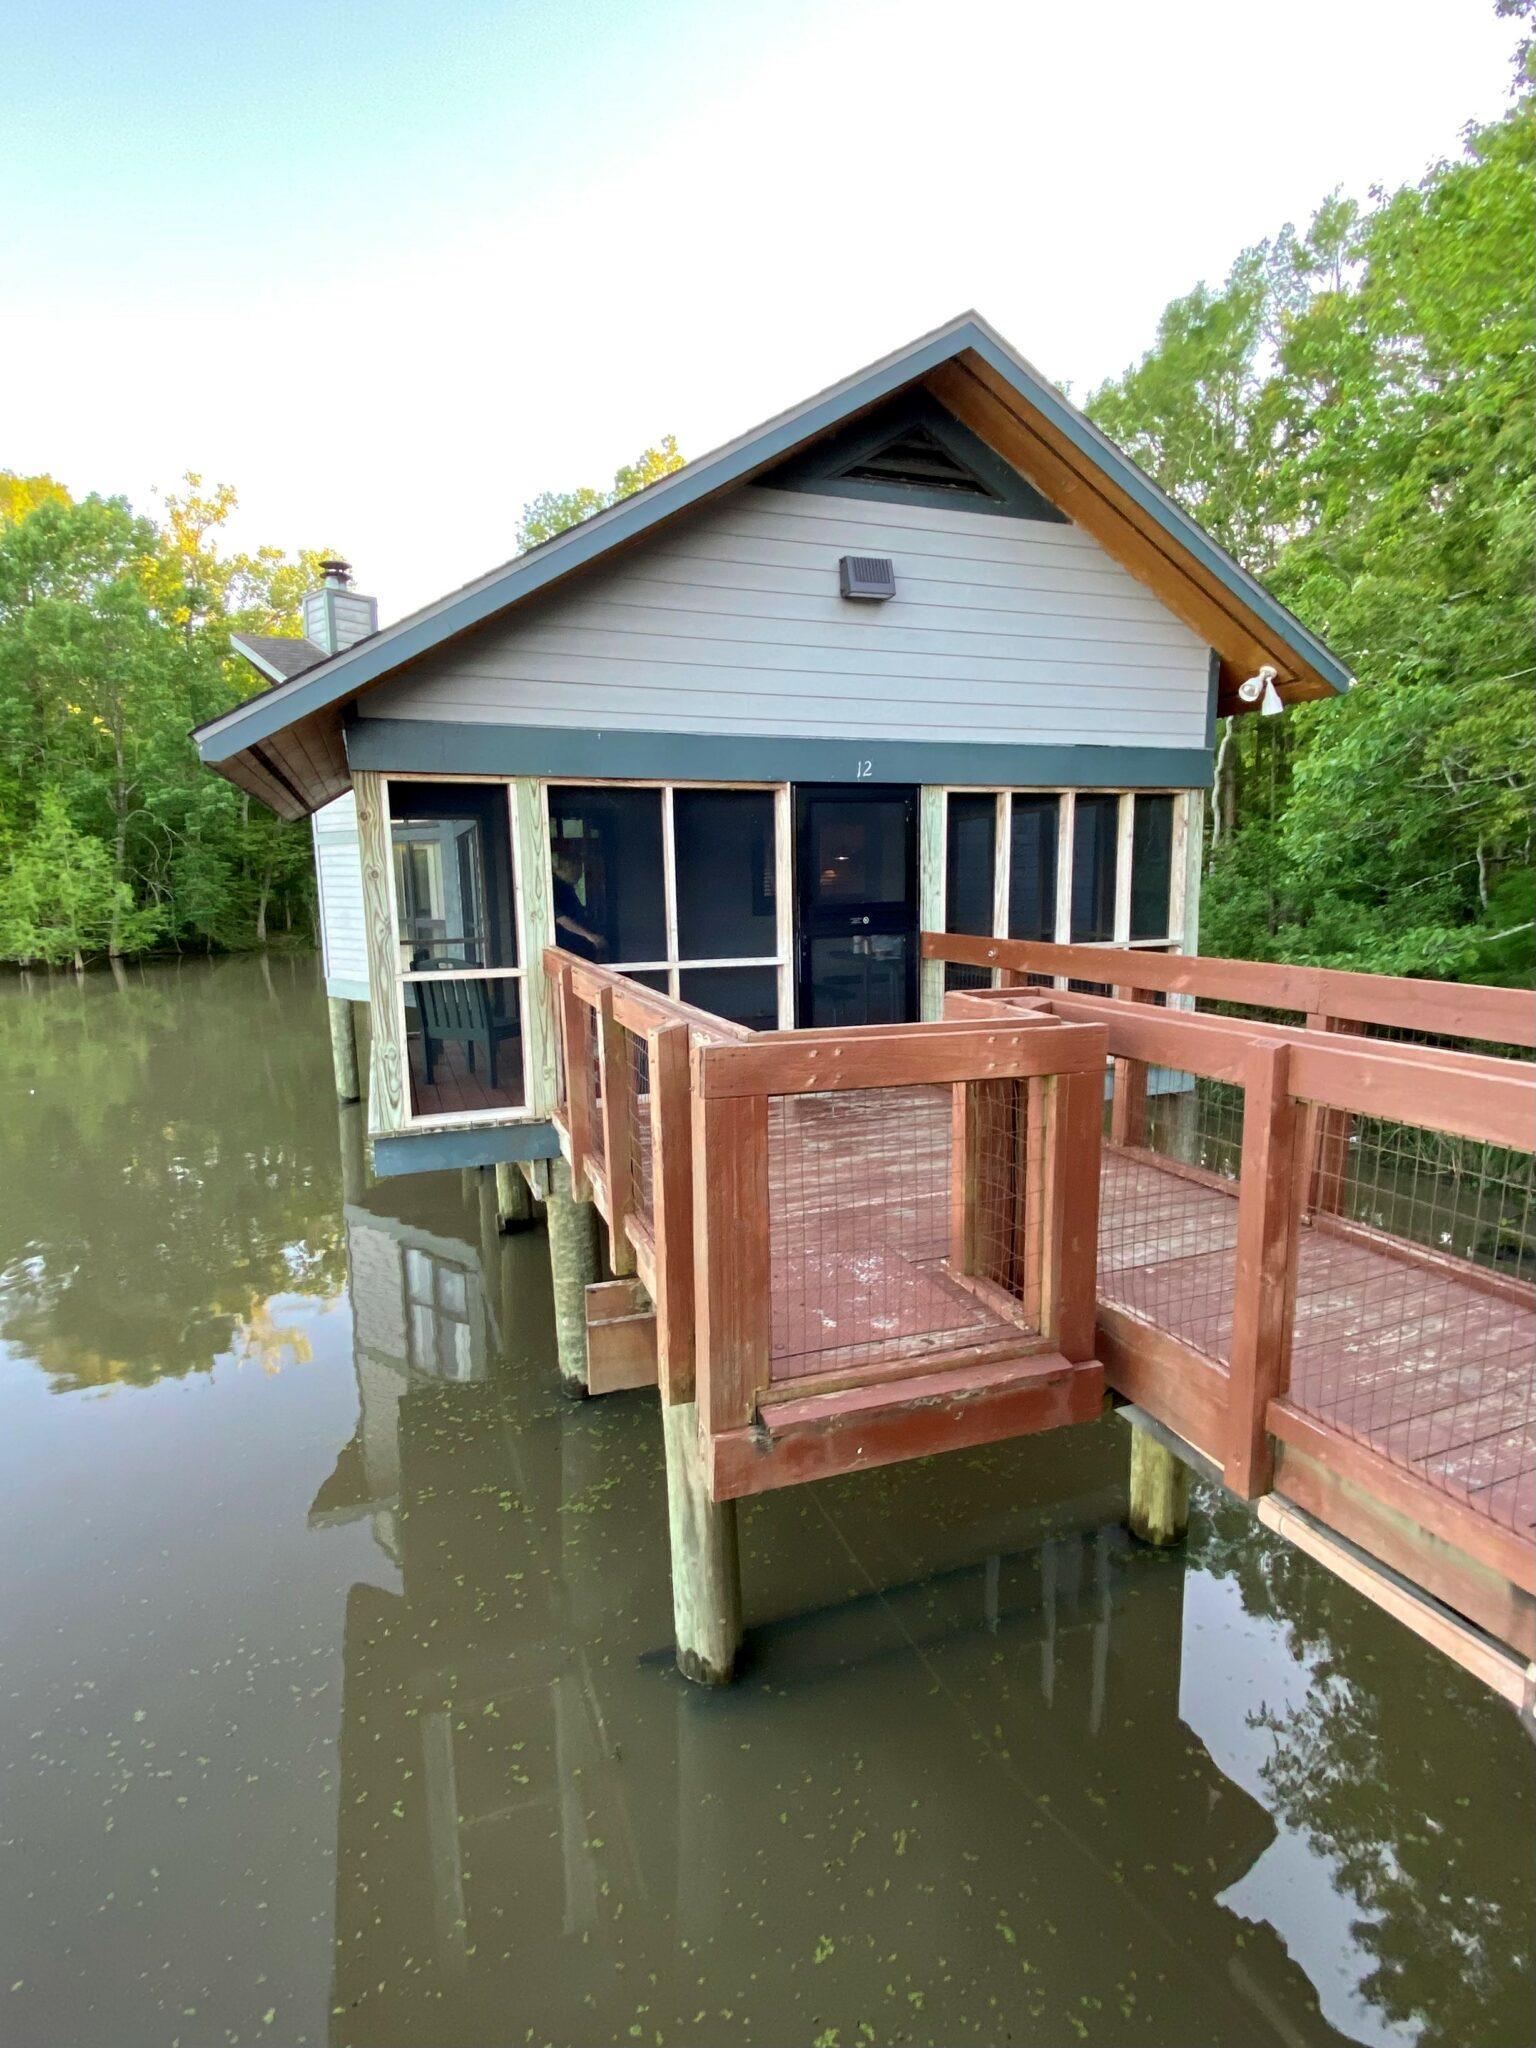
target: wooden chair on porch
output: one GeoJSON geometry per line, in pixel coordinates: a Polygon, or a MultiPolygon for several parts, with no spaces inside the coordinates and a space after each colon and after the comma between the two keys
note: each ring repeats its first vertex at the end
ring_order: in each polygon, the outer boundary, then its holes
{"type": "Polygon", "coordinates": [[[423,980],[413,983],[421,1021],[423,1066],[427,1085],[433,1085],[436,1064],[446,1045],[463,1044],[469,1071],[476,1071],[476,1049],[484,1054],[489,1088],[499,1087],[498,1063],[500,1046],[507,1040],[521,1036],[518,1016],[498,1018],[491,1007],[491,993],[485,981],[444,977],[441,981],[423,980]]]}

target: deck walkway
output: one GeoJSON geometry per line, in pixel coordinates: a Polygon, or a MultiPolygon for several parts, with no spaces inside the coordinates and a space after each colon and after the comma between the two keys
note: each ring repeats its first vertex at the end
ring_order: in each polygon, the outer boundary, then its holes
{"type": "MultiPolygon", "coordinates": [[[[1293,1405],[1364,1443],[1501,1524],[1527,1534],[1536,1531],[1536,1417],[1532,1413],[1531,1379],[1536,1353],[1536,1309],[1495,1273],[1421,1262],[1421,1249],[1404,1242],[1394,1247],[1344,1235],[1328,1218],[1303,1224],[1297,1250],[1296,1306],[1289,1392],[1293,1405]]],[[[1225,1366],[1229,1355],[1236,1297],[1237,1183],[1222,1188],[1188,1178],[1172,1168],[1108,1151],[1102,1179],[1099,1296],[1225,1366]]]]}
{"type": "MultiPolygon", "coordinates": [[[[1536,1426],[1530,1394],[1536,1311],[1495,1273],[1418,1263],[1418,1247],[1387,1248],[1346,1236],[1327,1220],[1302,1227],[1289,1399],[1308,1414],[1347,1433],[1510,1529],[1536,1534],[1536,1426]]],[[[951,1090],[936,1087],[843,1096],[786,1098],[775,1103],[771,1123],[774,1381],[789,1381],[836,1367],[875,1375],[929,1346],[957,1349],[1017,1339],[1018,1331],[948,1276],[951,1090]]],[[[1236,1309],[1237,1186],[1109,1148],[1104,1155],[1098,1264],[1100,1297],[1226,1368],[1236,1309]]]]}

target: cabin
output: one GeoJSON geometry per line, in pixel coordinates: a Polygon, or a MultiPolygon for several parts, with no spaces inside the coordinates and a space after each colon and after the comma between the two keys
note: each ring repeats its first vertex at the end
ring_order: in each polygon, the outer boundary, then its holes
{"type": "Polygon", "coordinates": [[[314,813],[328,992],[369,1004],[375,1055],[370,1115],[379,1172],[554,1156],[554,1019],[530,969],[551,943],[752,1029],[860,1025],[938,1016],[945,977],[920,961],[920,929],[1193,951],[1198,921],[1198,849],[1214,719],[1260,674],[1275,706],[1346,689],[1344,667],[979,317],[970,314],[385,630],[338,564],[306,601],[304,640],[236,640],[269,687],[197,734],[204,761],[287,817],[314,813]],[[362,867],[347,853],[355,814],[362,867]]]}
{"type": "Polygon", "coordinates": [[[1219,714],[1269,715],[1349,689],[1350,671],[977,314],[966,315],[388,627],[336,561],[306,600],[303,638],[236,640],[267,687],[195,735],[204,762],[287,818],[313,816],[338,1095],[360,1096],[354,1010],[367,1002],[367,1128],[375,1174],[491,1169],[503,1224],[547,1220],[562,1378],[579,1395],[656,1385],[665,1421],[679,1664],[693,1678],[728,1677],[741,1630],[733,1503],[763,1489],[1093,1419],[1114,1399],[1134,1421],[1131,1527],[1150,1541],[1178,1540],[1199,1469],[1516,1698],[1536,1646],[1535,1226],[1532,1222],[1530,1003],[1517,994],[1197,958],[1203,811],[1219,714]]]}

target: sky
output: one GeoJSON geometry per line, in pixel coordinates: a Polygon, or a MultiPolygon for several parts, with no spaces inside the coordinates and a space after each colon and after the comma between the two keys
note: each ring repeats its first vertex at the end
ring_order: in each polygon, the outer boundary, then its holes
{"type": "Polygon", "coordinates": [[[438,0],[6,0],[0,11],[0,466],[130,498],[145,511],[189,469],[239,490],[234,544],[340,549],[388,621],[507,558],[522,505],[538,491],[598,482],[667,431],[696,456],[972,305],[1079,400],[1150,347],[1161,307],[1201,279],[1217,285],[1240,249],[1308,216],[1324,195],[1410,181],[1507,105],[1514,32],[1486,0],[1094,0],[438,0]]]}

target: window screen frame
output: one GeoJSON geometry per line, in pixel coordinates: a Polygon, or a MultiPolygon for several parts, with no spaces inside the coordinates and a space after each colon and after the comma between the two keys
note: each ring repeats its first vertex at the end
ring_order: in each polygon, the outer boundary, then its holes
{"type": "MultiPolygon", "coordinates": [[[[938,903],[942,908],[947,934],[948,902],[949,805],[951,797],[991,796],[995,804],[993,916],[992,938],[1008,939],[1012,857],[1012,804],[1015,797],[1049,797],[1058,801],[1054,930],[1049,943],[1177,953],[1184,950],[1188,911],[1185,866],[1192,808],[1190,790],[1172,786],[1131,789],[967,784],[944,786],[937,824],[938,903]],[[1113,935],[1105,940],[1075,941],[1071,938],[1073,873],[1076,835],[1076,804],[1079,797],[1113,797],[1118,801],[1113,935]],[[1173,798],[1170,874],[1165,931],[1134,939],[1130,936],[1135,805],[1139,797],[1173,798]]],[[[989,980],[999,986],[1000,969],[993,969],[989,980]]],[[[1065,987],[1065,978],[1057,976],[1054,985],[1065,987]]]]}
{"type": "Polygon", "coordinates": [[[513,780],[507,777],[389,771],[380,776],[385,842],[384,870],[390,923],[394,1025],[404,1071],[405,1117],[401,1131],[451,1130],[545,1120],[545,1114],[532,1106],[529,1058],[529,1010],[527,928],[513,780]],[[400,921],[393,834],[393,790],[451,784],[500,790],[506,803],[513,927],[518,963],[513,967],[412,970],[400,964],[400,921]],[[406,990],[411,983],[446,980],[509,980],[518,984],[519,1047],[523,1102],[516,1106],[422,1114],[415,1110],[408,1061],[406,990]]]}
{"type": "MultiPolygon", "coordinates": [[[[620,974],[665,973],[669,998],[687,1001],[680,993],[680,976],[696,969],[774,968],[780,1029],[793,1028],[793,841],[790,784],[781,782],[731,781],[703,778],[638,778],[557,776],[543,779],[540,794],[544,846],[550,847],[550,792],[592,789],[653,789],[661,792],[665,957],[601,962],[620,974]],[[676,858],[675,793],[691,789],[720,794],[739,792],[772,797],[775,898],[775,951],[770,954],[690,958],[680,957],[676,858]]],[[[553,930],[553,876],[551,868],[546,909],[553,930]]]]}

